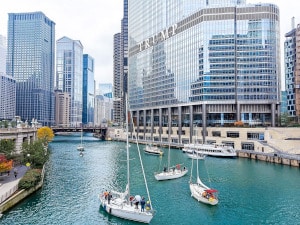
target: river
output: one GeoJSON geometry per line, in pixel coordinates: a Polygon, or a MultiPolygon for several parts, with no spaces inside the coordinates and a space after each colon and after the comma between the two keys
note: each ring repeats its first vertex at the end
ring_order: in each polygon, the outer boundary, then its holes
{"type": "MultiPolygon", "coordinates": [[[[163,157],[148,155],[144,154],[142,150],[144,146],[140,145],[141,152],[153,207],[156,213],[150,224],[174,225],[228,224],[300,224],[299,204],[300,200],[300,172],[298,168],[241,158],[232,159],[207,157],[199,162],[199,171],[202,181],[209,186],[219,191],[219,205],[211,206],[200,203],[191,197],[188,183],[190,179],[190,172],[184,177],[168,181],[155,181],[154,172],[162,168],[167,162],[167,149],[163,149],[165,153],[163,157]]],[[[85,153],[82,158],[76,148],[80,141],[80,135],[77,136],[56,136],[54,140],[50,145],[51,149],[51,155],[46,167],[45,181],[42,189],[29,197],[5,213],[0,220],[0,224],[11,225],[52,225],[56,224],[63,225],[96,225],[103,224],[108,225],[139,224],[109,215],[101,209],[98,194],[106,190],[116,189],[120,191],[124,190],[126,182],[126,156],[125,143],[119,142],[100,141],[89,135],[84,136],[85,153]]],[[[131,176],[131,193],[146,196],[145,188],[139,164],[137,148],[135,144],[131,144],[130,150],[131,176]]],[[[183,163],[190,170],[191,160],[178,149],[171,149],[171,164],[183,163]]],[[[192,174],[196,174],[195,167],[192,174]]]]}

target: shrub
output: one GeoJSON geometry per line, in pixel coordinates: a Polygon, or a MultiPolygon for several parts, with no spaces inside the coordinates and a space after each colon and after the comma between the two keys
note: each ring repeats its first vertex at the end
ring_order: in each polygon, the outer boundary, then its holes
{"type": "Polygon", "coordinates": [[[32,169],[28,170],[20,181],[18,187],[20,189],[28,189],[33,187],[37,185],[41,180],[41,169],[32,169]]]}

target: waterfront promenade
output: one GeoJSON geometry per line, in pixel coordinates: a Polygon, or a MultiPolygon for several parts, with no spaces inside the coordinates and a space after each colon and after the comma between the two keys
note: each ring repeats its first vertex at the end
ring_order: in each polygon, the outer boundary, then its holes
{"type": "Polygon", "coordinates": [[[17,169],[17,178],[15,178],[14,173],[14,168],[11,170],[9,176],[4,176],[0,177],[0,204],[2,204],[2,203],[16,192],[18,188],[18,184],[20,180],[24,175],[26,172],[28,168],[25,166],[16,166],[15,169],[17,169]]]}

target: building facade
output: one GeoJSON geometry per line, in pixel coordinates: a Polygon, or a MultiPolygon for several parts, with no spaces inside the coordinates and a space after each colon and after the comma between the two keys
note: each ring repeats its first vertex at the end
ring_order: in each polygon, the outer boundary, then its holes
{"type": "Polygon", "coordinates": [[[52,125],[54,122],[54,69],[55,43],[55,23],[52,21],[41,12],[34,12],[30,13],[9,13],[8,28],[7,75],[16,80],[16,115],[21,116],[22,120],[30,121],[34,118],[44,125],[52,125]]]}
{"type": "Polygon", "coordinates": [[[129,52],[128,63],[129,67],[128,86],[129,104],[137,130],[140,139],[146,139],[167,141],[168,134],[174,134],[172,141],[181,143],[191,141],[193,126],[203,127],[203,134],[205,138],[207,126],[232,126],[236,120],[252,126],[275,126],[278,118],[280,95],[280,52],[279,11],[278,7],[272,4],[261,4],[251,5],[242,0],[202,1],[189,0],[181,1],[145,1],[129,0],[128,16],[129,52]],[[181,136],[186,133],[190,134],[189,140],[181,140],[181,136]]]}
{"type": "Polygon", "coordinates": [[[89,55],[84,53],[83,58],[83,104],[82,119],[83,124],[88,125],[93,125],[94,123],[94,111],[95,91],[94,68],[94,59],[89,55]]]}
{"type": "Polygon", "coordinates": [[[58,126],[65,127],[69,127],[70,125],[70,113],[71,99],[70,94],[66,92],[62,92],[62,90],[55,90],[55,125],[58,126]]]}
{"type": "Polygon", "coordinates": [[[287,102],[287,111],[289,116],[299,123],[300,121],[300,25],[299,23],[295,29],[294,22],[292,20],[292,27],[291,31],[285,34],[286,39],[284,43],[285,77],[285,86],[287,102]]]}
{"type": "Polygon", "coordinates": [[[70,119],[70,126],[81,126],[82,122],[83,93],[83,46],[80,41],[71,39],[67,37],[63,37],[57,40],[56,69],[56,77],[55,84],[57,89],[70,94],[71,98],[70,119]]]}

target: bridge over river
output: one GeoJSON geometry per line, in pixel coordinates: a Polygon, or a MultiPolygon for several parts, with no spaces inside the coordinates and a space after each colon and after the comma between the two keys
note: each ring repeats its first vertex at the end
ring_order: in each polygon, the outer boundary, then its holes
{"type": "Polygon", "coordinates": [[[105,139],[107,132],[107,127],[98,127],[100,126],[92,127],[57,127],[53,126],[51,128],[55,134],[70,133],[75,132],[79,132],[94,133],[94,136],[101,138],[101,139],[105,139]]]}

